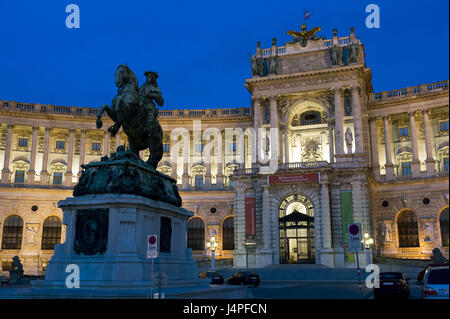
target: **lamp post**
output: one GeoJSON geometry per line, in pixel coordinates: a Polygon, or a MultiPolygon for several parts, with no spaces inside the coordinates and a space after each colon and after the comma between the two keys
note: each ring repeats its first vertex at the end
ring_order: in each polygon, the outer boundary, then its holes
{"type": "Polygon", "coordinates": [[[211,270],[215,270],[215,252],[217,245],[218,245],[214,236],[213,236],[207,244],[207,247],[211,249],[211,270]]]}
{"type": "Polygon", "coordinates": [[[372,263],[371,261],[370,250],[370,246],[373,245],[373,240],[370,236],[370,234],[366,232],[366,233],[363,234],[363,239],[362,241],[364,245],[366,254],[366,266],[372,263]]]}

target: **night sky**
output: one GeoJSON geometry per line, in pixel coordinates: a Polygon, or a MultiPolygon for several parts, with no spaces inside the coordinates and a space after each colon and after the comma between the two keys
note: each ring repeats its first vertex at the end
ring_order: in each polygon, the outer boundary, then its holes
{"type": "Polygon", "coordinates": [[[249,53],[254,53],[257,41],[261,41],[263,48],[271,47],[271,38],[276,37],[279,46],[290,40],[286,30],[298,30],[303,21],[303,8],[312,11],[311,17],[307,21],[308,29],[320,25],[323,30],[316,35],[331,39],[333,27],[338,29],[338,36],[348,36],[351,26],[355,26],[355,32],[365,46],[367,66],[372,69],[374,91],[378,92],[449,79],[449,4],[448,0],[436,1],[302,1],[228,0],[158,1],[28,0],[0,0],[0,99],[31,103],[94,107],[110,103],[116,92],[113,73],[119,64],[125,63],[135,72],[141,85],[145,79],[143,72],[152,69],[160,74],[158,81],[165,99],[165,106],[161,109],[188,108],[238,107],[250,106],[250,96],[243,84],[250,75],[249,53]],[[381,8],[381,29],[368,29],[365,25],[366,16],[365,7],[372,2],[381,8]],[[71,2],[80,6],[80,29],[67,29],[65,23],[68,14],[64,10],[71,2]]]}

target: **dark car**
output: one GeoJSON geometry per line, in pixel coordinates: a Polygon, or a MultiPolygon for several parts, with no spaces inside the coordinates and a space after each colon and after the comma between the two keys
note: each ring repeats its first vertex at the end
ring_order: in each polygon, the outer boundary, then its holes
{"type": "Polygon", "coordinates": [[[424,275],[427,269],[433,267],[449,266],[449,264],[447,263],[437,263],[435,264],[430,264],[425,267],[417,276],[417,283],[419,284],[423,284],[424,275]]]}
{"type": "Polygon", "coordinates": [[[8,283],[8,278],[1,276],[0,277],[0,285],[7,285],[8,283]]]}
{"type": "Polygon", "coordinates": [[[260,283],[260,279],[259,275],[253,272],[247,271],[243,272],[237,272],[227,279],[227,284],[232,285],[253,285],[256,289],[260,283]]]}
{"type": "Polygon", "coordinates": [[[201,272],[198,276],[198,278],[210,278],[211,280],[210,284],[215,284],[220,285],[224,284],[224,278],[219,272],[215,271],[203,271],[205,272],[201,272]]]}
{"type": "Polygon", "coordinates": [[[409,279],[405,277],[402,273],[398,272],[380,272],[379,288],[374,288],[374,298],[377,299],[388,296],[392,297],[396,297],[409,298],[410,292],[408,282],[409,279]]]}

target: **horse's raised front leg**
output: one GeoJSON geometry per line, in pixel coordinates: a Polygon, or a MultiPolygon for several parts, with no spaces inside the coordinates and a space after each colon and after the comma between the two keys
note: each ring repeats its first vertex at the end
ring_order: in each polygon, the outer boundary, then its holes
{"type": "Polygon", "coordinates": [[[97,129],[99,129],[101,128],[103,124],[101,118],[101,117],[106,110],[108,114],[108,110],[110,109],[108,105],[104,104],[101,109],[100,112],[97,113],[97,117],[96,124],[97,129]]]}
{"type": "Polygon", "coordinates": [[[119,130],[121,126],[121,123],[117,122],[115,122],[115,124],[108,128],[108,132],[110,132],[111,136],[114,137],[115,137],[115,136],[119,130]]]}

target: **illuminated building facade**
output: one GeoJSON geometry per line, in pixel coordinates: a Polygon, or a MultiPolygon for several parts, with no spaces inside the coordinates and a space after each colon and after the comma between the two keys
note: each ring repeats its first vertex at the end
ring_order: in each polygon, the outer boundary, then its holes
{"type": "MultiPolygon", "coordinates": [[[[372,72],[366,65],[364,47],[352,30],[349,36],[326,39],[313,37],[277,46],[274,39],[271,48],[263,49],[258,45],[252,64],[252,77],[245,81],[252,98],[252,107],[228,109],[159,110],[159,119],[164,131],[164,156],[157,169],[177,180],[184,207],[196,213],[188,225],[188,245],[197,259],[208,259],[210,253],[205,244],[214,236],[218,244],[215,254],[217,259],[232,259],[235,267],[259,267],[280,263],[314,263],[337,267],[354,266],[354,255],[349,251],[346,229],[348,223],[357,222],[376,240],[372,251],[381,256],[418,259],[429,258],[432,249],[438,247],[448,259],[448,194],[449,150],[448,81],[425,84],[387,92],[374,93],[371,84],[372,72]],[[211,149],[206,146],[213,142],[221,146],[211,149]],[[209,162],[206,151],[216,159],[209,162]]],[[[18,255],[22,260],[26,274],[42,274],[56,244],[65,239],[64,222],[57,202],[70,196],[80,174],[80,165],[108,156],[120,145],[127,144],[124,132],[113,138],[95,127],[97,108],[72,107],[0,101],[0,165],[2,169],[0,193],[0,274],[6,275],[13,256],[18,255]]],[[[149,156],[148,151],[140,153],[143,160],[149,156]]]]}

